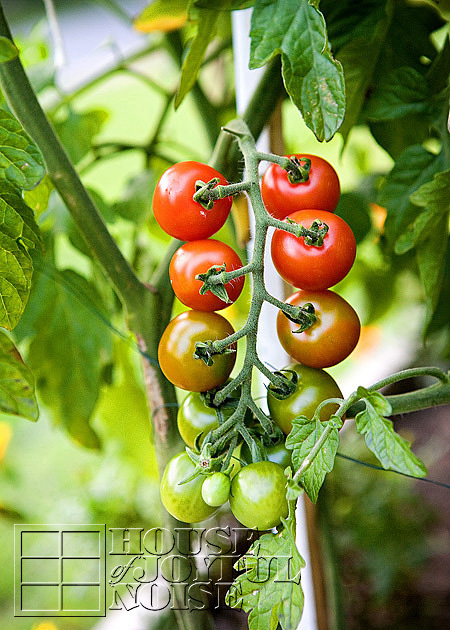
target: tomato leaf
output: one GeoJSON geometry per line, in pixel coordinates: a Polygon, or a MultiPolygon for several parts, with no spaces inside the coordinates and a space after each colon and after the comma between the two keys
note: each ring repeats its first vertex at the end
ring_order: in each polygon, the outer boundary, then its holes
{"type": "Polygon", "coordinates": [[[246,554],[235,564],[235,568],[243,573],[236,578],[226,597],[226,603],[231,607],[241,609],[250,613],[248,618],[249,630],[276,630],[279,621],[283,630],[296,630],[302,614],[304,599],[300,581],[300,571],[306,564],[299,553],[289,527],[285,526],[280,534],[266,533],[254,542],[246,554]]]}
{"type": "Polygon", "coordinates": [[[62,424],[76,441],[89,448],[99,448],[99,438],[90,425],[90,420],[98,398],[103,365],[110,361],[111,345],[110,331],[103,322],[107,320],[106,310],[99,295],[92,284],[76,273],[68,270],[60,272],[42,263],[35,262],[38,272],[27,308],[15,332],[19,339],[31,338],[26,359],[36,377],[38,391],[43,401],[52,412],[56,423],[62,424]]]}
{"type": "Polygon", "coordinates": [[[425,113],[429,107],[430,90],[426,78],[412,67],[397,67],[380,79],[371,95],[364,112],[365,116],[371,120],[392,120],[413,113],[425,113]]]}
{"type": "MultiPolygon", "coordinates": [[[[346,140],[351,129],[357,122],[364,103],[365,96],[370,84],[380,56],[391,19],[391,1],[363,4],[358,10],[363,12],[354,22],[350,28],[347,26],[349,8],[342,7],[343,15],[335,18],[343,26],[335,25],[339,31],[341,27],[344,34],[340,38],[332,36],[332,42],[337,51],[337,56],[344,69],[347,104],[345,118],[340,131],[346,140]],[[360,54],[363,49],[370,50],[370,54],[360,54]]],[[[338,3],[334,4],[339,12],[338,3]]]]}
{"type": "Polygon", "coordinates": [[[404,251],[404,244],[397,245],[398,240],[402,234],[417,217],[418,209],[411,201],[411,195],[425,183],[431,180],[436,173],[444,170],[448,165],[444,154],[435,155],[420,145],[413,145],[404,151],[389,174],[380,193],[379,204],[387,208],[387,216],[385,226],[385,231],[389,246],[396,249],[397,253],[404,251]]]}
{"type": "MultiPolygon", "coordinates": [[[[319,491],[325,479],[326,474],[332,471],[339,442],[339,434],[337,418],[332,418],[326,422],[311,420],[304,416],[298,416],[292,420],[292,429],[286,439],[286,448],[292,450],[292,462],[294,471],[298,471],[305,461],[309,458],[314,447],[326,429],[329,431],[329,435],[305,471],[298,479],[311,501],[316,502],[319,491]],[[329,428],[330,422],[335,426],[329,428]]],[[[293,486],[290,490],[296,490],[293,486]]]]}
{"type": "Polygon", "coordinates": [[[422,477],[427,474],[427,470],[419,458],[411,451],[409,443],[394,431],[393,422],[379,414],[379,394],[376,398],[372,393],[368,398],[364,398],[365,409],[356,415],[355,420],[357,431],[364,436],[367,446],[375,455],[383,467],[416,477],[422,477]]]}
{"type": "Polygon", "coordinates": [[[259,68],[276,55],[281,54],[283,79],[287,91],[293,102],[300,111],[306,124],[314,133],[319,140],[330,140],[342,123],[345,111],[344,76],[340,63],[333,58],[328,42],[325,21],[318,8],[319,1],[315,0],[256,0],[252,16],[250,68],[259,68]]]}
{"type": "Polygon", "coordinates": [[[134,21],[134,26],[138,31],[145,32],[151,32],[156,30],[160,30],[166,32],[181,28],[185,23],[187,19],[187,10],[188,0],[156,0],[147,6],[134,21]]]}
{"type": "Polygon", "coordinates": [[[220,16],[220,12],[214,9],[197,8],[196,33],[185,58],[183,63],[180,83],[175,100],[175,108],[178,108],[186,95],[193,86],[196,80],[207,48],[214,36],[216,31],[216,24],[220,16]]]}
{"type": "Polygon", "coordinates": [[[14,116],[5,110],[0,109],[0,182],[6,182],[15,186],[20,189],[29,190],[36,186],[43,177],[45,173],[45,165],[42,154],[14,116]]]}
{"type": "Polygon", "coordinates": [[[6,414],[21,416],[33,421],[38,419],[39,412],[35,395],[34,380],[33,374],[29,368],[24,362],[14,344],[4,332],[0,331],[0,412],[6,414]]]}
{"type": "Polygon", "coordinates": [[[24,202],[17,189],[4,183],[0,185],[0,294],[0,326],[12,331],[17,324],[23,312],[29,297],[33,267],[29,249],[41,249],[42,243],[39,229],[36,225],[32,211],[24,202]]]}

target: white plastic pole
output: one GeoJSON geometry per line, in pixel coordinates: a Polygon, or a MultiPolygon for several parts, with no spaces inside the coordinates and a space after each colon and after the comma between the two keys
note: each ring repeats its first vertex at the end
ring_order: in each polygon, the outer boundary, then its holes
{"type": "MultiPolygon", "coordinates": [[[[250,44],[249,31],[250,33],[251,9],[232,12],[234,64],[237,108],[238,114],[243,112],[261,76],[262,69],[252,70],[248,68],[250,44]]],[[[299,500],[296,514],[297,524],[297,546],[306,563],[306,567],[302,572],[302,586],[305,598],[304,610],[298,630],[317,630],[317,620],[315,600],[310,558],[310,553],[304,504],[303,500],[299,500]]],[[[280,368],[289,363],[289,359],[275,337],[277,308],[265,303],[260,317],[258,333],[258,352],[261,359],[268,364],[280,368]]],[[[272,294],[280,299],[284,299],[282,281],[270,261],[270,235],[269,233],[266,251],[265,280],[266,285],[272,294]]],[[[258,141],[258,148],[262,151],[269,151],[269,134],[265,131],[258,141]]],[[[249,249],[253,246],[250,240],[249,249]]]]}

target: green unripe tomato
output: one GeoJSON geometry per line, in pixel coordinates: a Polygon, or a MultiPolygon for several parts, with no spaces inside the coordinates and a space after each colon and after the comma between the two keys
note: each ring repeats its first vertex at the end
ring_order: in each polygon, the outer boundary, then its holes
{"type": "Polygon", "coordinates": [[[282,467],[275,463],[268,461],[261,461],[244,466],[233,479],[231,486],[230,499],[231,510],[236,519],[246,527],[254,529],[265,530],[270,529],[280,524],[282,517],[286,517],[288,513],[288,504],[286,498],[286,479],[282,467]]]}
{"type": "MultiPolygon", "coordinates": [[[[177,418],[177,423],[179,432],[183,440],[189,448],[194,448],[195,441],[198,435],[203,434],[202,440],[211,431],[215,429],[219,426],[216,409],[205,404],[201,394],[197,392],[191,392],[185,398],[178,409],[177,418]]],[[[235,410],[231,407],[222,407],[224,418],[229,417],[235,410]]],[[[240,394],[240,390],[238,389],[232,392],[231,398],[238,398],[240,394]]]]}
{"type": "Polygon", "coordinates": [[[204,520],[215,514],[216,508],[206,504],[202,497],[202,485],[204,480],[204,476],[200,475],[191,480],[186,483],[180,484],[180,482],[191,475],[195,471],[195,466],[185,451],[173,457],[168,463],[165,469],[162,477],[160,490],[162,502],[167,511],[178,520],[189,523],[196,523],[204,520]]]}
{"type": "Polygon", "coordinates": [[[221,472],[217,472],[205,478],[202,487],[202,497],[205,502],[206,503],[211,506],[216,507],[223,505],[229,498],[231,482],[229,477],[225,474],[221,472]]]}
{"type": "MultiPolygon", "coordinates": [[[[270,416],[286,435],[291,431],[293,418],[300,415],[305,415],[308,419],[312,418],[317,407],[323,400],[330,398],[343,398],[342,392],[333,377],[322,369],[310,368],[297,363],[288,366],[284,369],[293,371],[299,376],[295,391],[285,399],[277,399],[268,387],[267,399],[270,416]]],[[[321,410],[320,419],[325,422],[338,408],[338,404],[330,403],[321,410]]]]}

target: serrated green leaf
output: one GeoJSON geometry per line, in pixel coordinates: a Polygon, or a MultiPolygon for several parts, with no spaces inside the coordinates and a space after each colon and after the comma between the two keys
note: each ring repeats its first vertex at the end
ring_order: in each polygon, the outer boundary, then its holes
{"type": "Polygon", "coordinates": [[[355,422],[358,433],[364,435],[367,446],[374,454],[385,469],[395,470],[402,473],[416,477],[422,477],[426,475],[427,471],[424,465],[421,461],[411,450],[408,442],[395,432],[392,421],[389,420],[380,415],[370,401],[366,399],[365,401],[366,408],[355,416],[355,422]]]}
{"type": "Polygon", "coordinates": [[[0,182],[9,183],[22,190],[29,190],[38,184],[45,174],[45,164],[41,153],[15,117],[5,110],[0,109],[0,182]]]}
{"type": "Polygon", "coordinates": [[[41,238],[39,229],[35,223],[33,214],[16,190],[9,185],[3,184],[0,188],[0,326],[12,331],[17,324],[23,312],[29,296],[33,271],[32,261],[28,250],[34,248],[41,250],[41,238]]]}
{"type": "MultiPolygon", "coordinates": [[[[292,450],[292,460],[294,471],[298,470],[309,456],[316,443],[332,420],[325,422],[311,420],[302,415],[292,420],[292,429],[286,439],[286,447],[292,450]]],[[[324,444],[299,480],[308,496],[313,502],[317,501],[319,491],[325,479],[327,473],[331,472],[334,466],[334,462],[339,442],[339,432],[336,426],[331,431],[324,444]]]]}
{"type": "Polygon", "coordinates": [[[0,63],[8,62],[16,58],[19,54],[19,50],[9,38],[0,35],[0,63]]]}
{"type": "Polygon", "coordinates": [[[0,331],[0,412],[24,417],[35,422],[39,417],[39,412],[35,395],[34,378],[32,372],[24,362],[20,354],[14,344],[4,332],[0,331]]]}
{"type": "Polygon", "coordinates": [[[430,89],[425,77],[412,67],[400,67],[393,70],[379,80],[364,109],[364,115],[371,120],[392,120],[413,113],[425,113],[429,108],[430,89]]]}
{"type": "Polygon", "coordinates": [[[51,272],[41,263],[28,305],[16,331],[18,338],[30,338],[27,360],[37,379],[38,391],[43,401],[51,410],[56,423],[64,426],[76,441],[90,448],[99,448],[99,438],[89,424],[98,397],[103,364],[110,360],[111,344],[111,333],[101,319],[108,317],[98,294],[93,285],[73,271],[51,272]]]}
{"type": "MultiPolygon", "coordinates": [[[[416,246],[420,239],[427,239],[432,238],[437,229],[437,224],[441,223],[440,219],[447,216],[450,211],[450,200],[449,196],[450,178],[450,169],[449,170],[436,174],[432,180],[424,184],[410,196],[410,201],[415,205],[424,208],[418,215],[408,230],[401,234],[397,241],[396,248],[396,252],[401,254],[416,246]]],[[[440,234],[446,236],[447,230],[440,230],[440,234]]]]}
{"type": "Polygon", "coordinates": [[[318,9],[318,2],[305,0],[257,0],[252,14],[250,68],[257,68],[268,62],[273,57],[281,53],[282,63],[282,72],[286,89],[293,102],[300,111],[306,124],[315,134],[319,140],[330,140],[341,124],[344,117],[345,109],[344,77],[341,65],[333,58],[328,42],[325,21],[318,9]]]}
{"type": "Polygon", "coordinates": [[[178,108],[186,95],[193,86],[196,80],[207,48],[214,36],[216,31],[216,25],[220,15],[220,12],[213,9],[198,9],[196,32],[183,63],[180,83],[175,100],[175,108],[178,108]]]}
{"type": "Polygon", "coordinates": [[[300,580],[300,571],[306,565],[299,553],[292,535],[286,526],[280,534],[266,533],[257,540],[235,566],[236,570],[245,570],[235,580],[226,597],[227,605],[250,612],[248,619],[249,630],[276,630],[279,621],[284,630],[296,630],[302,614],[304,600],[300,580]]]}
{"type": "Polygon", "coordinates": [[[102,109],[94,109],[83,113],[79,113],[70,108],[63,119],[59,119],[54,122],[55,129],[62,143],[66,149],[72,161],[76,164],[91,150],[93,138],[100,132],[103,125],[109,116],[108,112],[102,109]]]}
{"type": "Polygon", "coordinates": [[[393,248],[397,240],[414,221],[419,213],[418,209],[410,200],[411,195],[422,185],[432,179],[435,173],[442,171],[448,166],[446,159],[443,153],[436,155],[428,151],[420,145],[413,145],[404,151],[389,174],[380,193],[379,204],[386,207],[388,211],[385,226],[385,232],[389,246],[393,248]]]}

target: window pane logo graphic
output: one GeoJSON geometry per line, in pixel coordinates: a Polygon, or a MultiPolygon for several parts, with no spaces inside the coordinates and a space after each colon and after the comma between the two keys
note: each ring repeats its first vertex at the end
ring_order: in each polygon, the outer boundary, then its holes
{"type": "Polygon", "coordinates": [[[56,617],[105,616],[106,574],[105,525],[31,525],[21,524],[15,526],[15,616],[45,617],[56,617]]]}

